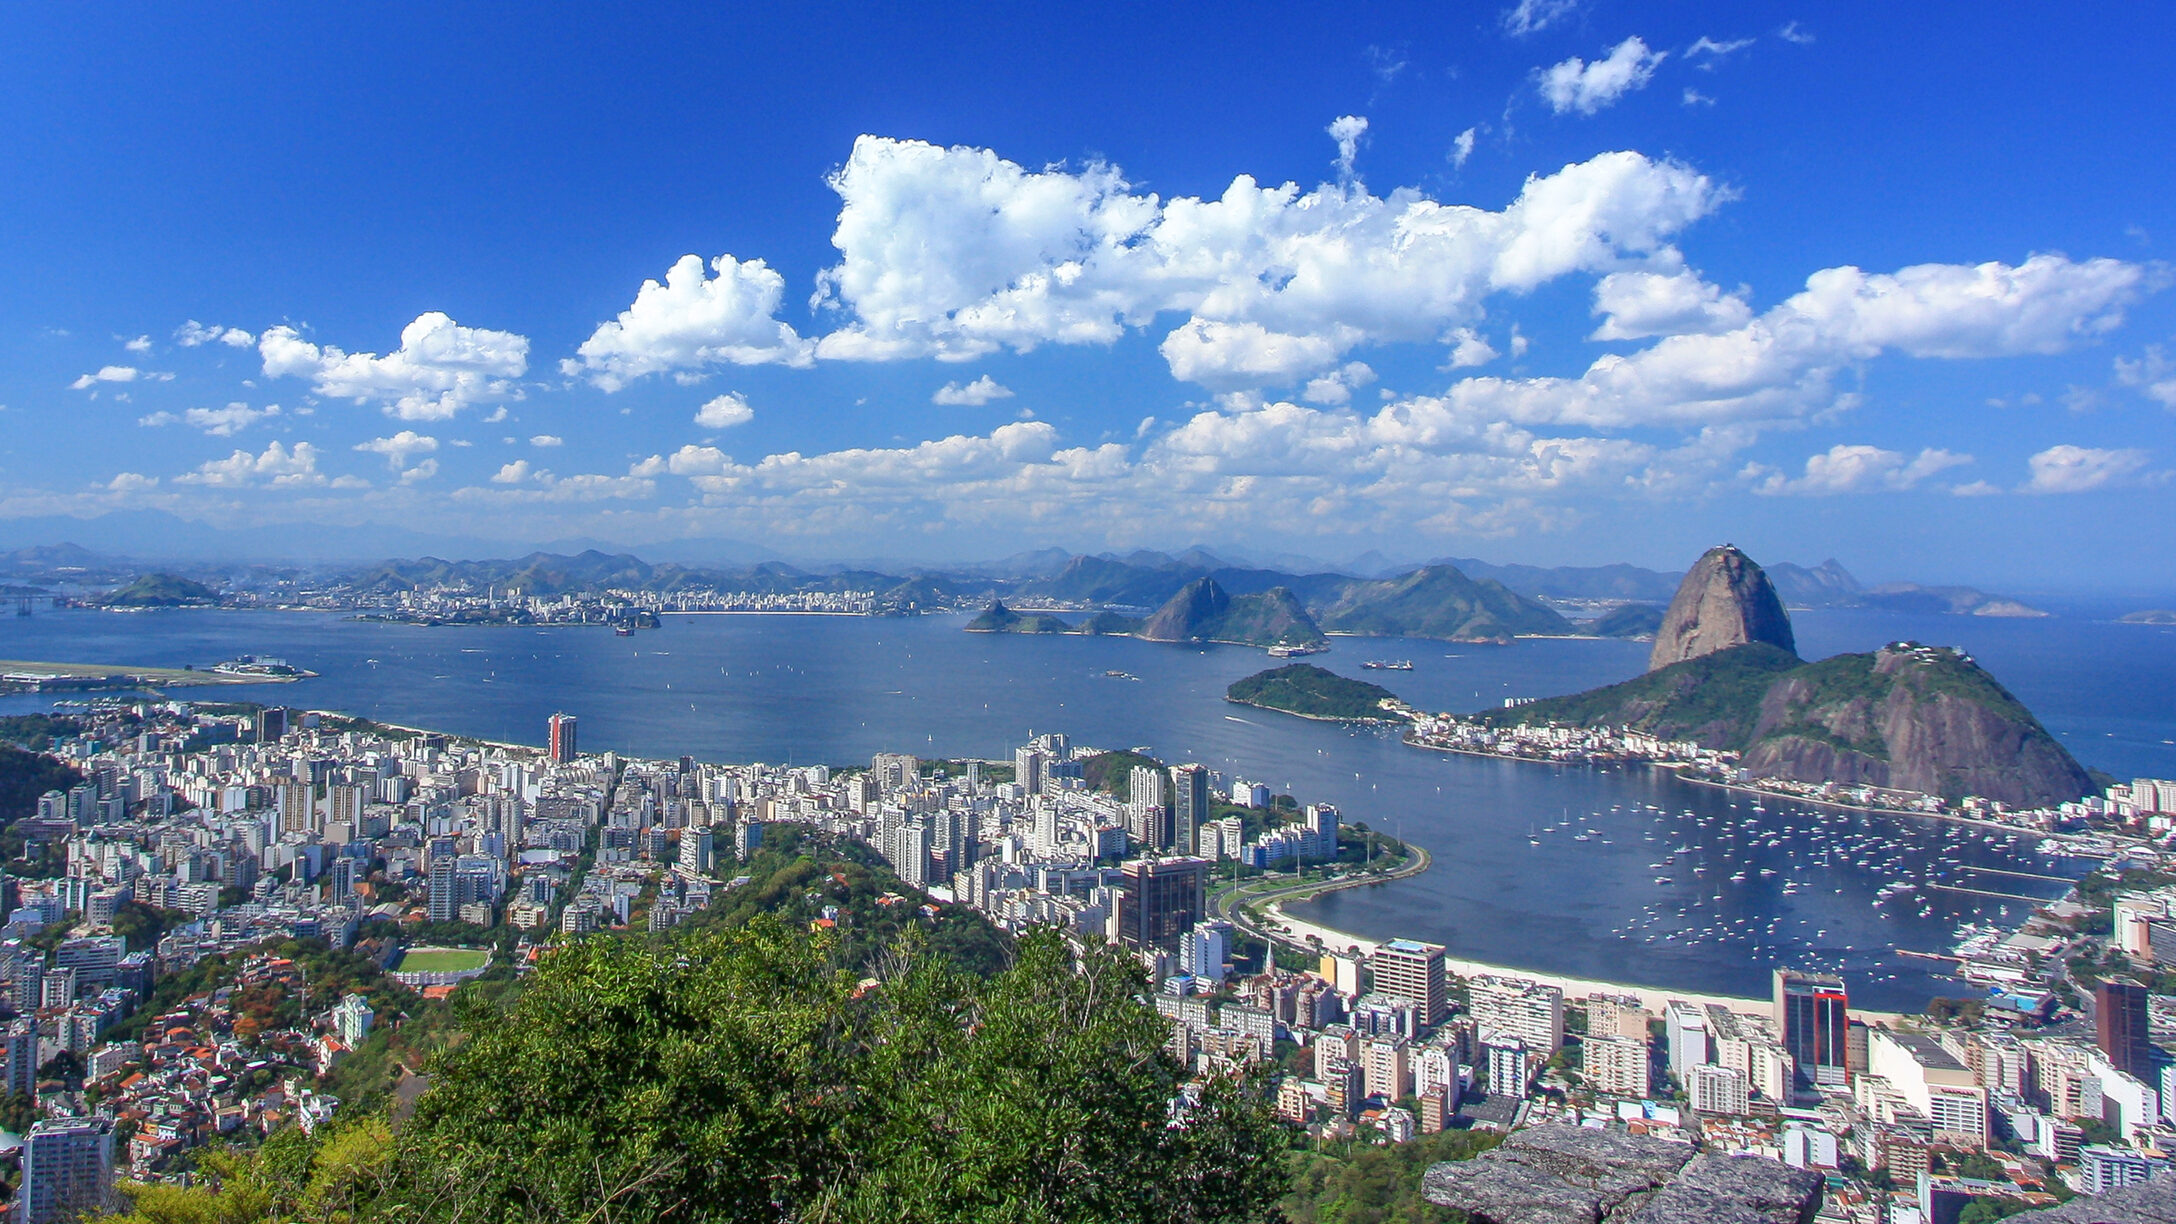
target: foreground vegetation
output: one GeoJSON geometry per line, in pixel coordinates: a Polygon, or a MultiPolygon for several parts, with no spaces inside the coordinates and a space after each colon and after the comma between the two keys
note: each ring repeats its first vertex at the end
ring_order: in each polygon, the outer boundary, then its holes
{"type": "Polygon", "coordinates": [[[1141,999],[1147,985],[1130,956],[1099,944],[1078,955],[1051,931],[1022,937],[1012,966],[986,980],[961,970],[910,934],[892,948],[881,977],[864,978],[840,964],[836,938],[763,917],[736,931],[697,932],[665,943],[598,937],[552,953],[511,1004],[469,1003],[460,1019],[466,1039],[438,1055],[414,1116],[396,1127],[370,1116],[211,1159],[220,1186],[137,1188],[129,1220],[152,1224],[251,1219],[471,1221],[673,1220],[678,1221],[1243,1221],[1265,1219],[1286,1187],[1285,1138],[1258,1097],[1233,1080],[1213,1080],[1174,1123],[1169,1109],[1186,1076],[1163,1050],[1167,1026],[1141,999]]]}

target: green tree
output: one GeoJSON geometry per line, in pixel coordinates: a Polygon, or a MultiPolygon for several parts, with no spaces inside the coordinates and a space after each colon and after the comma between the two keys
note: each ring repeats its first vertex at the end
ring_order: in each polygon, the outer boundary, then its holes
{"type": "Polygon", "coordinates": [[[1976,1196],[1966,1205],[1958,1217],[1958,1224],[1991,1224],[2032,1209],[2033,1205],[2021,1199],[2005,1198],[1990,1196],[1976,1196]]]}
{"type": "Polygon", "coordinates": [[[128,1208],[110,1224],[260,1224],[265,1221],[295,1221],[307,1224],[347,1224],[379,1196],[392,1159],[392,1135],[382,1115],[366,1115],[344,1123],[319,1127],[313,1133],[291,1128],[275,1133],[254,1149],[207,1147],[196,1152],[196,1169],[204,1177],[195,1185],[123,1183],[120,1189],[128,1208]]]}
{"type": "Polygon", "coordinates": [[[968,975],[909,933],[868,980],[840,964],[836,940],[761,918],[738,930],[699,932],[672,943],[588,940],[549,955],[510,1010],[463,1017],[468,1038],[435,1061],[432,1087],[397,1137],[389,1218],[488,1222],[584,1220],[761,1221],[1243,1221],[1265,1217],[1282,1188],[1281,1133],[1248,1085],[1213,1081],[1174,1116],[1184,1075],[1163,1050],[1168,1025],[1140,999],[1146,985],[1130,957],[1100,944],[1079,956],[1053,931],[1023,936],[1013,966],[987,981],[968,975]]]}
{"type": "Polygon", "coordinates": [[[1464,1218],[1457,1212],[1429,1203],[1421,1194],[1421,1180],[1428,1167],[1438,1162],[1468,1159],[1496,1145],[1500,1137],[1486,1132],[1459,1130],[1420,1136],[1405,1145],[1354,1144],[1314,1152],[1294,1153],[1289,1157],[1289,1190],[1279,1206],[1291,1224],[1437,1224],[1464,1218]]]}

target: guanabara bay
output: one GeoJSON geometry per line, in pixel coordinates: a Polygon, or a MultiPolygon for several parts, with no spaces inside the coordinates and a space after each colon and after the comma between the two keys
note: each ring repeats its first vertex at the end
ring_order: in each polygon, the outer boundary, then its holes
{"type": "Polygon", "coordinates": [[[2170,5],[1632,5],[1591,0],[1124,6],[642,5],[86,6],[27,0],[0,11],[11,113],[0,219],[0,1224],[2176,1224],[2176,225],[2170,5]]]}

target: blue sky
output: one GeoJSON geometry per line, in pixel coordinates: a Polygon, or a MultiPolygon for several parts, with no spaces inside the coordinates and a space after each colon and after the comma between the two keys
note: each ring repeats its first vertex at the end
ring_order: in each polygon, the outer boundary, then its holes
{"type": "Polygon", "coordinates": [[[2176,294],[2170,291],[2168,15],[2154,5],[2077,14],[2007,7],[1525,2],[1415,6],[1120,6],[1072,17],[1021,6],[681,11],[595,21],[507,6],[385,6],[367,18],[270,8],[16,6],[0,17],[0,269],[0,527],[150,509],[220,529],[386,526],[513,547],[577,537],[645,546],[724,538],[804,557],[972,558],[1051,544],[1086,550],[1142,546],[1670,565],[1724,537],[1775,559],[1840,556],[1865,576],[2106,587],[2176,587],[2163,529],[2176,502],[2176,294]]]}

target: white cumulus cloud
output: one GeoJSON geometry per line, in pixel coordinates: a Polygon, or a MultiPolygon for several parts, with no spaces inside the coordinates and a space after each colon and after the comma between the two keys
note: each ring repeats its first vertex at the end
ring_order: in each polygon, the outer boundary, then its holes
{"type": "Polygon", "coordinates": [[[2061,444],[2032,455],[2028,460],[2029,479],[2024,487],[2025,492],[2045,494],[2082,493],[2124,484],[2140,477],[2150,459],[2148,452],[2137,448],[2103,449],[2061,444]]]}
{"type": "MultiPolygon", "coordinates": [[[[276,403],[261,409],[253,408],[245,402],[236,401],[219,408],[188,408],[179,419],[209,435],[222,437],[231,436],[266,418],[280,415],[282,410],[276,403]]],[[[162,412],[143,419],[143,424],[169,424],[175,420],[172,414],[162,412]]]]}
{"type": "Polygon", "coordinates": [[[2148,345],[2141,356],[2135,359],[2117,358],[2114,363],[2117,383],[2134,388],[2165,408],[2176,410],[2176,363],[2161,344],[2148,345]]]}
{"type": "Polygon", "coordinates": [[[298,442],[291,450],[275,439],[259,455],[238,449],[225,459],[207,461],[191,472],[176,477],[176,482],[218,487],[236,488],[260,484],[282,487],[322,485],[327,479],[317,472],[318,449],[309,442],[298,442]]]}
{"type": "Polygon", "coordinates": [[[1770,473],[1754,490],[1767,495],[1823,495],[1910,490],[1938,472],[1973,462],[1971,456],[1934,448],[1922,449],[1916,456],[1868,445],[1839,444],[1806,460],[1803,476],[1793,479],[1781,473],[1770,473]]]}
{"type": "Polygon", "coordinates": [[[1626,94],[1645,87],[1668,52],[1651,50],[1639,36],[1631,36],[1611,50],[1606,57],[1589,62],[1575,56],[1536,72],[1536,85],[1542,97],[1557,115],[1574,111],[1590,116],[1622,99],[1626,94]]]}
{"type": "Polygon", "coordinates": [[[559,436],[547,434],[538,434],[529,437],[529,444],[534,447],[541,448],[555,448],[564,445],[564,439],[559,436]]]}
{"type": "Polygon", "coordinates": [[[784,278],[760,259],[744,261],[722,254],[709,263],[716,276],[706,276],[703,259],[690,253],[670,267],[664,281],[644,280],[633,303],[612,321],[601,324],[577,350],[579,360],[561,363],[564,373],[585,375],[596,385],[612,392],[645,375],[673,371],[694,371],[717,364],[806,366],[813,348],[788,325],[774,318],[783,294],[784,278]]]}
{"type": "Polygon", "coordinates": [[[1516,199],[1499,211],[1440,203],[1408,189],[1381,198],[1349,185],[1264,187],[1241,175],[1216,199],[1141,195],[1110,165],[1031,171],[985,150],[863,136],[832,182],[843,202],[834,239],[842,260],[819,277],[819,304],[845,314],[845,323],[817,343],[822,359],[887,360],[921,356],[963,361],[1005,346],[1025,352],[1043,344],[1108,344],[1166,312],[1187,316],[1160,345],[1176,377],[1216,387],[1289,383],[1326,372],[1364,343],[1433,342],[1478,319],[1490,294],[1525,291],[1570,272],[1604,270],[1663,251],[1671,236],[1718,207],[1728,193],[1688,167],[1627,152],[1608,153],[1529,179],[1516,199]]]}
{"type": "Polygon", "coordinates": [[[1344,115],[1334,120],[1326,131],[1335,142],[1338,152],[1334,164],[1341,182],[1353,180],[1359,145],[1369,126],[1369,122],[1364,116],[1344,115]]]}
{"type": "Polygon", "coordinates": [[[389,437],[375,438],[355,445],[353,449],[358,452],[378,454],[386,458],[390,467],[396,471],[408,467],[413,456],[436,451],[440,444],[437,438],[404,429],[389,437]]]}
{"type": "Polygon", "coordinates": [[[1711,333],[1742,327],[1753,314],[1742,294],[1729,296],[1688,269],[1675,272],[1629,271],[1609,273],[1596,284],[1594,312],[1605,319],[1590,338],[1597,340],[1626,340],[1692,332],[1711,333]]]}
{"type": "Polygon", "coordinates": [[[306,377],[318,394],[358,402],[379,402],[388,414],[403,420],[440,420],[452,418],[469,405],[509,397],[518,391],[513,382],[527,371],[528,338],[514,333],[461,326],[441,311],[421,314],[402,330],[400,348],[389,354],[349,353],[330,345],[320,346],[303,339],[295,329],[282,325],[267,329],[257,341],[266,377],[306,377]]]}
{"type": "Polygon", "coordinates": [[[736,393],[726,393],[715,397],[701,405],[695,414],[694,423],[703,428],[720,429],[730,428],[744,424],[753,419],[754,412],[743,396],[736,393]]]}
{"type": "Polygon", "coordinates": [[[526,459],[505,463],[491,478],[492,482],[502,484],[517,484],[527,479],[531,472],[531,466],[526,459]]]}
{"type": "Polygon", "coordinates": [[[985,374],[968,383],[948,382],[931,396],[934,404],[949,406],[983,406],[995,400],[1013,397],[1014,391],[996,382],[990,375],[985,374]]]}
{"type": "Polygon", "coordinates": [[[217,343],[236,348],[248,347],[256,342],[256,337],[249,332],[239,328],[203,324],[190,319],[174,331],[174,340],[183,347],[196,347],[207,344],[217,343]]]}
{"type": "Polygon", "coordinates": [[[1630,355],[1604,354],[1579,378],[1471,378],[1453,386],[1447,396],[1474,417],[1533,425],[1574,423],[1603,428],[1669,424],[1687,425],[1794,418],[1838,402],[1833,380],[1841,367],[1889,352],[1924,358],[1997,357],[2058,352],[2111,330],[2148,283],[2148,269],[2106,258],[2075,262],[2061,256],[2035,255],[2020,264],[1920,265],[1877,275],[1852,267],[1824,269],[1808,277],[1806,289],[1738,327],[1713,334],[1674,334],[1630,355]]]}
{"type": "Polygon", "coordinates": [[[92,388],[102,383],[131,383],[142,377],[156,378],[161,376],[154,374],[146,374],[135,367],[107,365],[95,372],[82,375],[70,384],[71,389],[84,390],[92,388]]]}

